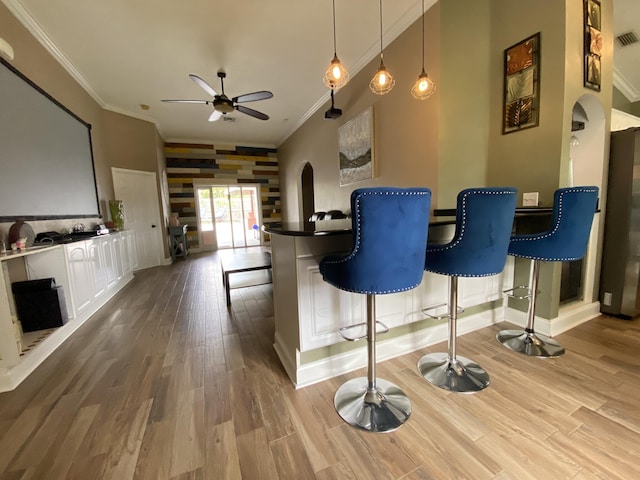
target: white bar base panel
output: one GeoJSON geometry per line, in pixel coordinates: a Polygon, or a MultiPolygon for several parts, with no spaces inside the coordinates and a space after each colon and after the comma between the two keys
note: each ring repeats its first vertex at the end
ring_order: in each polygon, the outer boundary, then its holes
{"type": "MultiPolygon", "coordinates": [[[[600,301],[590,303],[578,302],[560,307],[558,317],[550,319],[535,317],[534,327],[536,332],[551,338],[578,326],[600,315],[600,301]]],[[[515,325],[524,328],[527,320],[527,313],[522,311],[516,310],[505,306],[504,320],[515,325]]]]}
{"type": "MultiPolygon", "coordinates": [[[[276,332],[274,348],[285,370],[297,389],[312,385],[316,383],[366,367],[366,342],[363,342],[362,347],[313,362],[302,364],[300,352],[296,349],[295,356],[287,355],[287,350],[276,332]]],[[[385,340],[384,335],[378,338],[377,347],[377,360],[381,362],[446,341],[448,337],[447,323],[444,319],[437,325],[397,337],[385,340]]],[[[600,315],[600,302],[589,303],[571,304],[561,308],[558,316],[552,320],[536,317],[535,324],[537,332],[552,337],[576,327],[600,315]]],[[[458,331],[461,335],[505,321],[524,327],[526,323],[526,313],[506,307],[502,307],[458,319],[458,331]]]]}
{"type": "MultiPolygon", "coordinates": [[[[287,350],[276,332],[274,348],[285,370],[292,381],[296,389],[302,388],[367,366],[366,341],[362,341],[361,348],[323,358],[317,361],[302,364],[299,350],[295,350],[295,358],[291,355],[287,355],[287,350]]],[[[442,342],[446,341],[448,337],[447,322],[443,320],[436,325],[393,338],[385,339],[385,335],[378,336],[376,348],[378,363],[387,360],[442,342]]],[[[470,316],[458,319],[458,331],[460,335],[474,331],[499,322],[503,320],[495,315],[501,313],[500,308],[493,310],[489,310],[470,316]]]]}

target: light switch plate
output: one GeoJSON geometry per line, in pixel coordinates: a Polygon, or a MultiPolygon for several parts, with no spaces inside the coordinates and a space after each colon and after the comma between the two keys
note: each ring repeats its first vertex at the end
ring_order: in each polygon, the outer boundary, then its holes
{"type": "Polygon", "coordinates": [[[523,193],[523,206],[527,207],[528,206],[538,206],[538,198],[539,192],[530,192],[526,193],[523,193]]]}

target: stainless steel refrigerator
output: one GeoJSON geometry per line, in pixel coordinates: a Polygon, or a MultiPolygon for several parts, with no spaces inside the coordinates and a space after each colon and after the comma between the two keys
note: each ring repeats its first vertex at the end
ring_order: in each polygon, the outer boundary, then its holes
{"type": "Polygon", "coordinates": [[[611,152],[609,166],[608,186],[600,287],[601,312],[629,319],[640,314],[640,132],[640,128],[632,128],[622,131],[611,133],[611,152]]]}

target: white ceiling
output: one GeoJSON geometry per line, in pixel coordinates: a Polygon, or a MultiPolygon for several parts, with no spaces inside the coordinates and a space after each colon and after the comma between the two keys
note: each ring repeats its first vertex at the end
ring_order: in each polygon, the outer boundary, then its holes
{"type": "MultiPolygon", "coordinates": [[[[332,0],[187,0],[1,0],[6,5],[104,108],[153,121],[166,141],[189,141],[276,147],[328,99],[328,93],[320,79],[333,55],[332,0]],[[274,98],[245,105],[270,115],[270,121],[261,121],[237,112],[229,114],[236,122],[207,122],[212,107],[207,105],[165,104],[160,99],[210,99],[205,92],[187,77],[191,73],[201,76],[220,93],[216,72],[226,70],[225,93],[230,97],[259,90],[273,91],[274,98]],[[140,104],[150,105],[150,111],[141,110],[140,104]]],[[[379,53],[379,25],[378,2],[370,0],[337,0],[336,5],[337,53],[353,75],[379,53]]],[[[640,43],[622,50],[615,46],[615,83],[631,101],[640,101],[640,43]]],[[[383,3],[384,46],[421,16],[421,0],[388,0],[383,3]]],[[[634,29],[640,37],[640,0],[615,0],[615,35],[634,29]]],[[[425,0],[427,10],[436,0],[425,0]]]]}

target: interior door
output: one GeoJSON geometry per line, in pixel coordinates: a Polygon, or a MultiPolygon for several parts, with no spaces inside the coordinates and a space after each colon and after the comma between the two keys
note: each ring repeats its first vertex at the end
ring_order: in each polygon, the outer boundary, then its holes
{"type": "Polygon", "coordinates": [[[123,201],[125,222],[124,228],[135,232],[138,258],[138,269],[142,269],[160,265],[165,252],[163,248],[157,184],[155,172],[149,172],[116,168],[112,168],[112,172],[114,184],[114,191],[116,199],[123,201]]]}

